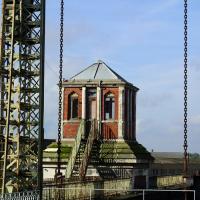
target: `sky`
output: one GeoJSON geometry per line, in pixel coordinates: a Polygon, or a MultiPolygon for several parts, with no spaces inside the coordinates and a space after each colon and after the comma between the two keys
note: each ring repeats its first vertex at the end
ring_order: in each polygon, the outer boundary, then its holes
{"type": "MultiPolygon", "coordinates": [[[[137,140],[149,150],[160,151],[183,151],[183,0],[99,0],[65,0],[64,21],[64,62],[63,77],[67,79],[98,60],[102,60],[115,71],[127,80],[132,83],[140,89],[137,95],[137,140]]],[[[46,46],[45,69],[45,138],[57,138],[57,133],[58,88],[57,85],[58,80],[59,48],[59,1],[46,0],[46,46]]],[[[188,28],[189,29],[188,46],[189,67],[188,72],[188,136],[189,152],[200,152],[199,142],[200,140],[200,107],[199,105],[200,93],[199,87],[200,83],[200,28],[199,24],[200,18],[200,0],[189,1],[188,28]]]]}

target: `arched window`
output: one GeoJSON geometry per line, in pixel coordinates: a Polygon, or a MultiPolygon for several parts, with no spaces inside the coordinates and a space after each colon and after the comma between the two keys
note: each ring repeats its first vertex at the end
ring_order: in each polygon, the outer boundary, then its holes
{"type": "Polygon", "coordinates": [[[105,120],[114,119],[115,117],[115,98],[113,94],[111,93],[109,93],[105,95],[105,99],[104,104],[105,102],[104,111],[104,116],[105,120]]]}
{"type": "Polygon", "coordinates": [[[77,119],[78,117],[78,95],[76,93],[72,93],[69,97],[69,118],[72,119],[77,119]]]}

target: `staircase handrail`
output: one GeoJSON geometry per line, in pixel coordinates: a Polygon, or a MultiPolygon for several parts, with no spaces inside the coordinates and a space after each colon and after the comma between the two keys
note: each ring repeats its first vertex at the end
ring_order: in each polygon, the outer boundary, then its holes
{"type": "Polygon", "coordinates": [[[89,133],[86,145],[83,156],[83,158],[80,165],[79,174],[80,179],[83,180],[85,177],[89,161],[89,160],[91,153],[93,144],[95,139],[97,139],[97,133],[96,124],[96,120],[93,120],[91,124],[91,128],[89,133]]]}
{"type": "Polygon", "coordinates": [[[82,120],[79,126],[79,127],[75,140],[74,145],[72,149],[70,157],[68,161],[66,172],[66,175],[65,175],[68,180],[71,176],[73,171],[76,158],[76,157],[78,153],[81,142],[82,136],[83,138],[84,130],[84,125],[85,121],[83,120],[82,120]]]}

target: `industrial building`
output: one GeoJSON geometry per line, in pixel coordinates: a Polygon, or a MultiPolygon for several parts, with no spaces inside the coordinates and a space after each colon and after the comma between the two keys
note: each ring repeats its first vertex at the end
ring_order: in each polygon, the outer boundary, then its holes
{"type": "Polygon", "coordinates": [[[105,179],[130,177],[134,177],[144,184],[145,188],[148,178],[148,171],[149,163],[153,161],[153,158],[147,150],[140,144],[136,141],[136,96],[139,89],[127,81],[109,67],[102,61],[100,60],[85,69],[68,80],[63,81],[63,104],[62,137],[62,141],[72,147],[72,152],[69,159],[66,175],[67,179],[79,175],[81,180],[88,176],[96,176],[105,179]]]}
{"type": "MultiPolygon", "coordinates": [[[[60,1],[60,49],[59,70],[58,133],[57,142],[44,141],[44,96],[45,90],[44,86],[45,52],[45,0],[2,0],[2,15],[0,35],[0,199],[69,199],[80,199],[80,197],[92,199],[97,199],[112,196],[115,189],[115,195],[120,195],[121,191],[128,195],[127,191],[137,188],[188,188],[193,185],[199,188],[199,160],[189,167],[189,157],[187,139],[187,8],[187,0],[184,1],[184,163],[180,162],[176,164],[169,165],[162,162],[158,155],[154,162],[154,157],[142,145],[137,142],[136,133],[136,97],[139,89],[127,81],[100,60],[85,69],[68,80],[62,80],[63,65],[64,35],[64,0],[60,1]],[[193,175],[197,183],[187,182],[193,179],[193,175]],[[50,185],[45,185],[48,177],[50,185]],[[182,164],[184,167],[183,174],[181,170],[182,164]],[[105,188],[111,191],[104,193],[105,188]],[[69,192],[69,188],[74,190],[69,192]],[[90,183],[86,184],[88,179],[90,183]],[[100,188],[102,192],[98,193],[100,188]]],[[[145,198],[144,189],[142,198],[145,198]]]]}

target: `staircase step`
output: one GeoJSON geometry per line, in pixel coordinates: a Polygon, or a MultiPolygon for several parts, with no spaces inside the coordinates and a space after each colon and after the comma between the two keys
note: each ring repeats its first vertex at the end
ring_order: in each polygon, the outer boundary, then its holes
{"type": "MultiPolygon", "coordinates": [[[[72,173],[73,177],[75,175],[79,176],[79,171],[81,167],[82,172],[84,172],[85,173],[89,164],[92,163],[96,165],[99,164],[99,150],[101,143],[95,141],[96,137],[96,131],[94,127],[95,127],[95,122],[94,120],[91,130],[86,139],[81,139],[79,149],[77,154],[74,158],[74,165],[72,169],[72,173]],[[86,154],[86,149],[90,150],[89,154],[86,154]],[[85,162],[83,162],[83,158],[85,162]]],[[[84,174],[83,174],[82,178],[86,175],[84,174]]]]}

